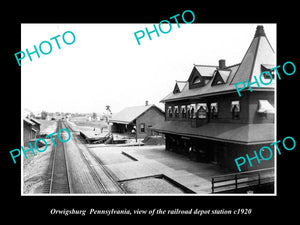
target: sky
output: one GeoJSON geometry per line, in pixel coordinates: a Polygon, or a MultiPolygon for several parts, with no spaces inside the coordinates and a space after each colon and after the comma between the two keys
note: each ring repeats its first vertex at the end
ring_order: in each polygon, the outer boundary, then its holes
{"type": "MultiPolygon", "coordinates": [[[[105,112],[106,105],[110,105],[111,111],[116,114],[125,107],[132,106],[144,105],[145,101],[163,108],[163,104],[158,102],[173,90],[176,80],[187,80],[195,64],[206,65],[218,65],[218,59],[225,59],[227,66],[240,63],[254,36],[257,25],[263,25],[267,37],[276,54],[276,24],[183,24],[178,28],[176,23],[172,23],[172,30],[166,34],[159,32],[159,38],[155,32],[151,34],[152,41],[146,36],[140,40],[141,46],[137,43],[134,33],[140,30],[145,31],[146,26],[150,32],[153,28],[153,24],[111,24],[21,24],[21,51],[34,52],[34,45],[38,48],[41,42],[48,41],[52,44],[52,52],[47,55],[40,53],[40,58],[34,53],[31,62],[27,54],[21,62],[21,109],[28,109],[36,113],[44,110],[48,112],[69,112],[90,113],[95,112],[100,113],[105,112]],[[74,44],[68,45],[63,42],[62,35],[67,31],[72,31],[76,38],[74,44]],[[61,35],[57,39],[60,45],[61,49],[57,47],[55,40],[49,40],[57,35],[61,35]]],[[[71,42],[73,37],[69,34],[65,34],[66,41],[71,42]]],[[[47,44],[43,44],[42,48],[46,53],[49,49],[47,44]]],[[[162,27],[163,30],[168,30],[168,27],[162,27]]]]}

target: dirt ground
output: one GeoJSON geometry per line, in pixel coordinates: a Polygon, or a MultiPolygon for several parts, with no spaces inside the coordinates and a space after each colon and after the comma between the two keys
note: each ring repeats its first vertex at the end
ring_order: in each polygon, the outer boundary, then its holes
{"type": "MultiPolygon", "coordinates": [[[[32,151],[26,152],[27,160],[22,153],[22,165],[23,171],[22,169],[23,181],[23,194],[35,194],[42,193],[45,183],[47,179],[47,175],[46,173],[48,168],[50,156],[51,154],[53,145],[52,144],[51,139],[46,139],[48,145],[47,149],[43,152],[39,152],[34,149],[36,155],[33,155],[32,151]]],[[[56,121],[39,120],[41,123],[41,129],[40,134],[50,134],[56,131],[56,121]]],[[[29,149],[28,145],[24,145],[24,149],[29,149]]],[[[39,149],[44,150],[44,146],[39,149]]]]}
{"type": "Polygon", "coordinates": [[[46,173],[48,168],[50,157],[52,150],[52,144],[50,145],[49,143],[47,150],[44,152],[39,152],[35,151],[36,155],[34,156],[32,152],[27,152],[27,160],[24,155],[23,158],[23,194],[33,194],[42,193],[46,181],[48,177],[46,173]]]}

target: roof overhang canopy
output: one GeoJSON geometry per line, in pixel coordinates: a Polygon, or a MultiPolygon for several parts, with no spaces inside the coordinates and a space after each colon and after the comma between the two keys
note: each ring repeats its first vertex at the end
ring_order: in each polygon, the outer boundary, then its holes
{"type": "Polygon", "coordinates": [[[274,114],[275,112],[275,108],[270,104],[268,100],[259,100],[259,106],[257,112],[260,113],[270,113],[274,114]]]}

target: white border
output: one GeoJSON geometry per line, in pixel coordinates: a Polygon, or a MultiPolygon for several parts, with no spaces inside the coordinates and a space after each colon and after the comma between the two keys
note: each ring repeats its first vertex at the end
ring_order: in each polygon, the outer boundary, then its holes
{"type": "MultiPolygon", "coordinates": [[[[207,197],[207,196],[211,197],[216,196],[277,196],[277,151],[274,158],[275,163],[274,164],[274,171],[275,175],[274,182],[274,193],[266,194],[268,193],[262,194],[258,194],[260,193],[254,194],[242,194],[236,193],[230,194],[232,193],[224,194],[214,194],[210,193],[206,194],[189,194],[191,193],[183,194],[86,194],[82,193],[76,194],[48,194],[44,193],[34,194],[24,194],[23,191],[24,184],[23,171],[23,159],[24,157],[21,153],[21,196],[46,196],[50,197],[55,196],[120,196],[124,197],[139,196],[148,196],[150,197],[155,196],[159,197],[164,196],[173,196],[178,197],[176,196],[193,197],[197,196],[199,197],[203,196],[207,197]]],[[[275,90],[275,110],[276,108],[275,117],[275,121],[274,138],[276,142],[277,140],[277,77],[275,76],[276,83],[275,90]]],[[[21,130],[21,144],[23,144],[23,111],[24,107],[22,101],[22,73],[21,75],[21,130]]],[[[268,23],[270,24],[274,24],[276,27],[276,50],[275,54],[276,54],[275,64],[277,65],[277,50],[278,45],[277,34],[278,30],[277,23],[268,23]]],[[[202,23],[205,24],[219,24],[217,23],[202,23]]],[[[223,23],[226,24],[240,24],[238,23],[223,23]]],[[[242,23],[245,24],[259,24],[257,23],[242,23]]],[[[265,24],[267,23],[263,23],[261,24],[265,24]]],[[[22,30],[22,25],[21,28],[22,30]]]]}

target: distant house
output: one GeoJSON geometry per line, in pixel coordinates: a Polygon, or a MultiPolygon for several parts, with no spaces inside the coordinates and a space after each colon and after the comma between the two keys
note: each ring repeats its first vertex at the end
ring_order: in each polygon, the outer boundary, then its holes
{"type": "Polygon", "coordinates": [[[37,120],[34,118],[30,118],[30,121],[34,122],[34,124],[32,128],[36,133],[37,134],[39,134],[40,133],[41,123],[37,120]]]}
{"type": "Polygon", "coordinates": [[[37,136],[40,132],[40,128],[41,124],[40,122],[33,118],[24,118],[23,121],[24,126],[23,127],[23,139],[24,143],[26,143],[33,139],[37,138],[37,136]]]}
{"type": "Polygon", "coordinates": [[[152,126],[159,124],[164,122],[164,112],[159,108],[153,104],[149,106],[147,100],[145,106],[137,106],[129,107],[125,108],[121,111],[119,113],[113,114],[109,121],[111,124],[111,130],[113,133],[126,134],[131,135],[139,139],[144,138],[147,136],[153,135],[152,126]]]}

